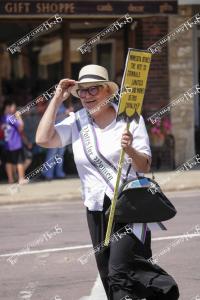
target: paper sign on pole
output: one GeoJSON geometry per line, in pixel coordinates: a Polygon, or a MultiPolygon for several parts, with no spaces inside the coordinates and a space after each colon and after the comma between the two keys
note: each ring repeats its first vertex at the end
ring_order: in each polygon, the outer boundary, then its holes
{"type": "Polygon", "coordinates": [[[129,122],[135,119],[138,123],[141,113],[142,107],[145,91],[147,80],[151,59],[152,54],[150,52],[146,51],[133,49],[129,49],[126,61],[125,69],[122,81],[120,94],[121,94],[118,111],[118,115],[117,119],[123,118],[129,122]]]}
{"type": "MultiPolygon", "coordinates": [[[[128,51],[125,68],[121,86],[120,95],[119,106],[118,110],[117,119],[122,118],[126,119],[126,130],[129,130],[130,126],[130,121],[134,119],[138,122],[141,114],[142,106],[144,97],[148,74],[149,69],[151,61],[151,53],[146,51],[141,50],[129,49],[128,51]]],[[[111,205],[106,235],[104,243],[105,247],[109,245],[112,229],[115,212],[116,202],[117,200],[121,174],[122,170],[122,166],[124,159],[125,152],[122,148],[120,155],[116,182],[113,199],[111,205]]]]}

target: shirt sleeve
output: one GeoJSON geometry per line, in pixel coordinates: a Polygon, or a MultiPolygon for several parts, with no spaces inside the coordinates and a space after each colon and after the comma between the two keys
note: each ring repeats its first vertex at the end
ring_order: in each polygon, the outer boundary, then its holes
{"type": "Polygon", "coordinates": [[[21,122],[13,115],[11,115],[6,118],[6,123],[11,126],[16,128],[17,130],[19,127],[21,122]],[[12,118],[13,116],[13,120],[12,118]]]}
{"type": "Polygon", "coordinates": [[[66,118],[62,121],[54,125],[55,129],[57,132],[61,140],[62,147],[63,147],[72,143],[72,125],[75,121],[75,115],[74,113],[70,113],[70,116],[66,118]]]}
{"type": "Polygon", "coordinates": [[[134,123],[132,131],[133,137],[133,142],[132,144],[133,148],[142,153],[146,154],[151,157],[152,156],[150,147],[149,143],[149,139],[145,124],[144,120],[142,116],[141,115],[139,121],[138,125],[135,121],[131,121],[134,123]]]}

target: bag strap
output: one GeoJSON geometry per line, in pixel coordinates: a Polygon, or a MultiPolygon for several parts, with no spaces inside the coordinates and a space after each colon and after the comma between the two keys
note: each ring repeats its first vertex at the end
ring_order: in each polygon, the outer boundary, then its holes
{"type": "MultiPolygon", "coordinates": [[[[127,181],[128,176],[131,168],[131,164],[129,164],[125,177],[124,182],[127,181]]],[[[139,173],[136,171],[135,171],[137,179],[139,177],[139,173]]]]}
{"type": "Polygon", "coordinates": [[[127,181],[128,175],[130,171],[131,168],[131,164],[129,164],[125,177],[124,182],[127,181]]]}
{"type": "MultiPolygon", "coordinates": [[[[130,171],[131,167],[131,164],[129,164],[126,174],[124,181],[124,182],[127,181],[128,175],[130,171]]],[[[155,181],[155,176],[153,171],[151,171],[153,181],[154,179],[155,181]]],[[[136,171],[135,171],[137,178],[139,177],[139,173],[136,171]]],[[[149,165],[149,161],[148,159],[148,163],[149,165]]]]}

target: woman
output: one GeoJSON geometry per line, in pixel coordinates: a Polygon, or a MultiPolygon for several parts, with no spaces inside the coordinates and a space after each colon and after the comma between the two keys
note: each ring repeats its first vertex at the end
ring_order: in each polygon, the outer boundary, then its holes
{"type": "Polygon", "coordinates": [[[16,114],[16,106],[15,102],[11,100],[6,100],[3,105],[3,115],[0,121],[2,125],[0,126],[4,132],[4,143],[5,161],[6,171],[8,179],[8,183],[10,184],[14,183],[14,177],[15,171],[17,168],[18,176],[18,183],[25,183],[24,174],[25,176],[24,165],[24,155],[22,139],[22,133],[24,126],[24,124],[19,114],[16,114]]]}
{"type": "MultiPolygon", "coordinates": [[[[117,92],[118,87],[115,83],[108,80],[108,74],[106,69],[97,65],[89,65],[82,68],[79,74],[79,81],[64,79],[60,81],[55,94],[40,122],[36,135],[36,142],[46,148],[61,147],[72,143],[75,162],[82,183],[84,204],[87,212],[87,219],[92,242],[94,247],[102,243],[105,238],[107,223],[105,213],[110,205],[116,180],[117,168],[121,146],[126,154],[126,159],[132,160],[132,167],[127,179],[136,178],[136,172],[144,173],[149,171],[151,162],[151,154],[148,137],[143,119],[141,116],[138,125],[135,121],[131,122],[129,132],[125,130],[126,126],[123,120],[116,121],[117,105],[110,102],[107,98],[113,98],[113,94],[117,92]],[[70,93],[75,96],[80,98],[83,108],[77,112],[73,113],[61,123],[54,125],[57,111],[63,100],[69,97],[70,93]]],[[[112,300],[131,299],[140,299],[159,300],[163,299],[172,300],[178,299],[179,295],[178,288],[175,281],[166,272],[156,265],[151,264],[148,260],[152,255],[151,248],[151,234],[150,230],[154,224],[136,224],[129,224],[131,231],[123,229],[126,224],[115,224],[114,231],[126,232],[123,237],[99,253],[95,254],[97,265],[108,299],[112,300]]],[[[122,168],[122,179],[126,176],[127,166],[122,168]]]]}

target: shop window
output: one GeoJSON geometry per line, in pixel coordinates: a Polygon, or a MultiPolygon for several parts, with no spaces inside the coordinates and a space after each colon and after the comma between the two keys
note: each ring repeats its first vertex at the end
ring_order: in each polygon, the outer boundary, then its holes
{"type": "Polygon", "coordinates": [[[110,79],[113,80],[114,80],[115,74],[115,46],[115,41],[113,40],[107,40],[109,41],[101,42],[95,46],[93,54],[93,63],[103,66],[108,69],[110,79]]]}

